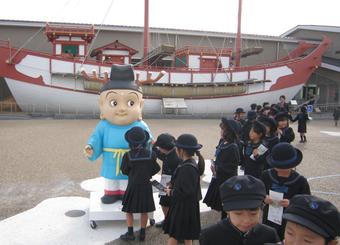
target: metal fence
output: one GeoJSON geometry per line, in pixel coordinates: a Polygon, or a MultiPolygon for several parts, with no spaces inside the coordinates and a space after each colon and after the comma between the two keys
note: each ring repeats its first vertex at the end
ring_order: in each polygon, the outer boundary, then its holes
{"type": "Polygon", "coordinates": [[[328,103],[326,104],[318,104],[314,105],[314,111],[317,112],[333,112],[336,107],[340,107],[340,103],[328,103]]]}

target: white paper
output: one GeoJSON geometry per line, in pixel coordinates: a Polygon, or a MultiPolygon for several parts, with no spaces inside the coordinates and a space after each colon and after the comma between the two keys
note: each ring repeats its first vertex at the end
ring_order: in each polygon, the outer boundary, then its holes
{"type": "MultiPolygon", "coordinates": [[[[264,154],[268,149],[265,145],[261,144],[260,144],[257,149],[258,153],[258,156],[260,156],[264,154]]],[[[250,157],[251,159],[255,161],[256,159],[254,155],[252,154],[250,157]]]]}
{"type": "MultiPolygon", "coordinates": [[[[171,175],[167,175],[163,174],[161,175],[161,179],[160,183],[164,186],[166,187],[171,180],[171,175]]],[[[166,192],[162,191],[159,191],[159,195],[162,196],[166,196],[166,192]]]]}
{"type": "Polygon", "coordinates": [[[268,220],[279,225],[283,224],[282,223],[283,207],[279,205],[279,201],[283,200],[283,193],[281,193],[273,191],[270,190],[269,193],[270,198],[273,200],[273,204],[269,205],[268,218],[268,220]]]}
{"type": "Polygon", "coordinates": [[[258,149],[257,147],[258,153],[259,155],[263,155],[268,149],[267,147],[262,144],[260,145],[259,145],[258,149]]]}

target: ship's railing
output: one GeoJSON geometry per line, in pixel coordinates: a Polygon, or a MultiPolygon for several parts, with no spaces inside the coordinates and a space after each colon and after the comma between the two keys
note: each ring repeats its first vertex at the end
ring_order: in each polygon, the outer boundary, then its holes
{"type": "MultiPolygon", "coordinates": [[[[37,104],[20,104],[20,106],[15,103],[8,103],[0,102],[0,120],[4,115],[6,119],[7,118],[17,118],[17,115],[25,115],[29,117],[37,118],[41,117],[41,118],[70,119],[99,119],[99,106],[94,108],[93,110],[86,110],[75,107],[68,106],[64,107],[61,105],[37,104]]],[[[144,108],[143,113],[143,117],[147,117],[145,118],[173,115],[195,116],[210,117],[219,117],[223,116],[230,115],[230,113],[226,113],[224,109],[224,105],[222,105],[213,112],[208,109],[208,105],[206,105],[206,108],[202,108],[202,105],[196,105],[190,104],[185,111],[182,107],[165,108],[163,104],[158,111],[151,110],[150,108],[144,108]]]]}
{"type": "MultiPolygon", "coordinates": [[[[17,115],[25,114],[34,117],[48,117],[60,119],[77,119],[75,118],[83,119],[93,118],[98,119],[99,117],[99,106],[94,105],[94,109],[86,109],[74,106],[64,106],[60,104],[56,105],[44,104],[22,104],[18,105],[14,102],[0,102],[0,116],[17,115]]],[[[231,116],[231,113],[225,111],[225,105],[220,105],[220,108],[214,108],[214,112],[210,110],[209,104],[201,105],[202,104],[196,105],[190,102],[185,110],[179,107],[167,108],[163,105],[159,108],[159,111],[151,110],[147,107],[144,107],[143,116],[148,117],[174,115],[174,114],[178,115],[189,116],[212,117],[231,116]]],[[[340,106],[340,103],[329,103],[325,104],[318,104],[314,105],[314,113],[325,113],[329,115],[333,112],[336,107],[340,106]]]]}
{"type": "Polygon", "coordinates": [[[9,41],[0,40],[0,46],[5,47],[9,47],[9,41]]]}
{"type": "Polygon", "coordinates": [[[324,104],[315,104],[314,107],[314,111],[317,112],[333,112],[335,108],[340,107],[340,103],[326,103],[324,104]]]}

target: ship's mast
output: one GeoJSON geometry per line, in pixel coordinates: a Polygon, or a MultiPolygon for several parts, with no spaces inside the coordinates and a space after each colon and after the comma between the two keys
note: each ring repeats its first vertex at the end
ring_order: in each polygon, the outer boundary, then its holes
{"type": "Polygon", "coordinates": [[[148,48],[149,42],[149,0],[145,0],[144,9],[144,39],[143,50],[143,54],[144,66],[147,66],[148,64],[147,60],[146,59],[148,52],[149,46],[148,48]]]}
{"type": "Polygon", "coordinates": [[[241,41],[241,24],[242,6],[242,0],[239,0],[238,17],[238,21],[237,34],[236,38],[235,59],[235,66],[238,67],[240,66],[240,59],[241,41]]]}

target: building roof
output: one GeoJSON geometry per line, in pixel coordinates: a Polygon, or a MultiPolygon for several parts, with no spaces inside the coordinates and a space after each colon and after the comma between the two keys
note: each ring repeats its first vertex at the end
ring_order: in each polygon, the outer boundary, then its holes
{"type": "MultiPolygon", "coordinates": [[[[224,38],[235,38],[237,34],[226,32],[220,32],[197,30],[190,30],[167,28],[161,28],[151,27],[149,31],[150,33],[182,35],[191,36],[204,36],[224,38]]],[[[296,43],[299,41],[291,37],[281,36],[276,36],[248,34],[242,34],[242,39],[257,40],[267,41],[286,42],[296,43]]],[[[0,26],[14,26],[29,27],[36,27],[40,28],[45,26],[47,22],[37,21],[9,20],[0,19],[0,26]]],[[[94,25],[96,30],[116,31],[135,32],[143,32],[143,27],[139,26],[134,26],[112,25],[94,25]]],[[[69,24],[81,26],[90,24],[84,23],[71,23],[53,22],[53,24],[69,24]]]]}
{"type": "Polygon", "coordinates": [[[280,36],[281,38],[285,38],[294,33],[300,30],[310,30],[324,32],[329,32],[340,33],[340,26],[331,26],[313,25],[298,25],[293,28],[289,30],[281,35],[280,36]]]}

